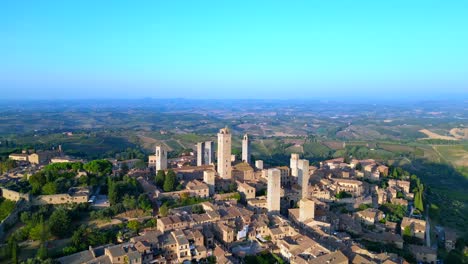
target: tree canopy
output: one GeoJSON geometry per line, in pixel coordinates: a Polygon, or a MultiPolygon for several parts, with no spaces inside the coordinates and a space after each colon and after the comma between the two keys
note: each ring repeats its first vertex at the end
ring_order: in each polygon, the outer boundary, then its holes
{"type": "Polygon", "coordinates": [[[103,175],[107,175],[112,173],[112,168],[113,166],[111,162],[107,160],[103,159],[99,160],[94,160],[87,163],[82,167],[88,172],[93,173],[101,176],[103,175]]]}

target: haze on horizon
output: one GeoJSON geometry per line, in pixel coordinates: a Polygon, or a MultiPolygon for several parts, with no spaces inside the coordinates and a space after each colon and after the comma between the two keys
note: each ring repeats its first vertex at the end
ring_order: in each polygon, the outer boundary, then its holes
{"type": "Polygon", "coordinates": [[[0,88],[3,99],[153,98],[284,98],[378,98],[385,97],[402,99],[409,98],[433,99],[444,98],[467,98],[468,90],[468,2],[462,0],[445,2],[429,0],[403,1],[324,1],[241,1],[146,1],[135,3],[111,1],[44,1],[38,2],[4,1],[0,5],[0,88]]]}

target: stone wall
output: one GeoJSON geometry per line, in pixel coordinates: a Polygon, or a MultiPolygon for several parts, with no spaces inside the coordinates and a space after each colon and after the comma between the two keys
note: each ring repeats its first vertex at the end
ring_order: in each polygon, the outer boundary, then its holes
{"type": "Polygon", "coordinates": [[[71,196],[68,194],[55,194],[53,195],[40,195],[36,197],[31,201],[33,205],[57,204],[78,203],[84,203],[88,202],[88,197],[86,196],[71,196]]]}
{"type": "Polygon", "coordinates": [[[30,199],[29,194],[24,194],[14,191],[1,187],[0,188],[0,196],[6,199],[14,201],[18,201],[22,199],[29,201],[30,199]]]}

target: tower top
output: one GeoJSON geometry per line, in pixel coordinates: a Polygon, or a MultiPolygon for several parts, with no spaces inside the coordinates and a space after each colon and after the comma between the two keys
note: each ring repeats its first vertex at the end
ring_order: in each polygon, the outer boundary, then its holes
{"type": "Polygon", "coordinates": [[[220,129],[219,133],[222,134],[230,134],[230,133],[229,129],[226,125],[225,128],[220,129]]]}
{"type": "Polygon", "coordinates": [[[244,134],[243,138],[244,140],[248,140],[248,134],[246,134],[248,133],[244,134]]]}

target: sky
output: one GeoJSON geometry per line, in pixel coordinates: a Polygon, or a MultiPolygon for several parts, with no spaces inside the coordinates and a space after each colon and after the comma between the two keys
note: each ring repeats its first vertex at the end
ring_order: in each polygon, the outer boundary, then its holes
{"type": "Polygon", "coordinates": [[[255,1],[251,0],[223,1],[218,0],[114,1],[64,1],[0,0],[0,99],[70,99],[103,98],[265,98],[269,99],[322,98],[366,98],[370,100],[385,98],[453,98],[468,97],[468,1],[398,0],[339,0],[255,1]]]}

